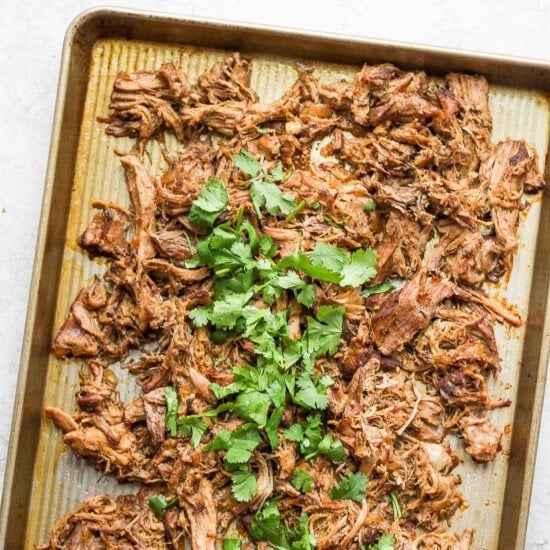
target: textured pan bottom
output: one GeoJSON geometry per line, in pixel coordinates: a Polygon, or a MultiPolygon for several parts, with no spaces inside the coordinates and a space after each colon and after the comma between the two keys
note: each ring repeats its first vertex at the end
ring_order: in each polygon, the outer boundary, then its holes
{"type": "MultiPolygon", "coordinates": [[[[94,274],[103,272],[105,265],[92,262],[77,248],[76,239],[94,215],[90,205],[92,199],[114,200],[126,206],[129,202],[123,172],[114,150],[127,151],[134,141],[104,135],[105,126],[95,119],[107,114],[110,93],[117,72],[155,68],[169,60],[177,60],[192,82],[214,63],[225,56],[227,52],[123,40],[101,40],[95,44],[82,123],[54,326],[60,326],[76,293],[94,274]]],[[[88,496],[105,492],[119,494],[136,490],[131,484],[121,485],[111,478],[105,478],[64,448],[60,431],[43,417],[33,482],[33,492],[26,539],[26,548],[47,541],[50,529],[57,519],[75,507],[88,496]]],[[[476,527],[475,549],[497,549],[508,466],[508,458],[515,407],[514,401],[511,407],[495,410],[488,415],[497,426],[504,429],[503,450],[491,465],[475,465],[454,441],[450,441],[464,461],[457,470],[463,480],[462,488],[467,504],[453,517],[452,528],[457,531],[467,527],[476,527]]],[[[494,121],[493,141],[508,137],[525,139],[543,159],[548,146],[550,119],[547,101],[538,93],[491,86],[490,103],[494,121]]],[[[509,283],[505,290],[493,289],[518,307],[524,319],[526,318],[540,213],[540,202],[535,200],[523,218],[520,244],[509,283]]],[[[493,396],[514,398],[520,372],[525,328],[513,329],[496,325],[496,332],[503,372],[488,386],[493,396]]],[[[260,56],[252,58],[251,84],[264,102],[276,99],[296,79],[295,60],[260,56]]],[[[45,404],[72,410],[79,366],[77,361],[60,361],[51,357],[46,375],[45,404]]],[[[330,81],[350,77],[359,67],[323,64],[315,62],[316,72],[322,80],[330,81]]],[[[136,391],[135,383],[125,372],[115,368],[122,398],[127,401],[136,391]]],[[[166,166],[155,143],[151,143],[148,147],[151,173],[160,173],[166,166]]],[[[179,144],[169,136],[167,145],[175,151],[179,144]]]]}

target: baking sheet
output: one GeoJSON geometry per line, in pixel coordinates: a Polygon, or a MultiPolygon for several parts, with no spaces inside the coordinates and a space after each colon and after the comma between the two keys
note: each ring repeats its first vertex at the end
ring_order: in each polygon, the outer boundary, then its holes
{"type": "MultiPolygon", "coordinates": [[[[68,29],[64,47],[50,153],[13,420],[0,519],[0,548],[28,548],[47,540],[48,531],[57,518],[90,494],[132,492],[134,488],[103,477],[64,449],[61,434],[43,417],[44,404],[73,409],[78,363],[56,361],[49,352],[53,335],[63,320],[78,289],[105,265],[90,262],[76,247],[76,238],[93,215],[89,199],[100,198],[129,203],[122,171],[113,149],[129,150],[133,141],[106,136],[94,117],[106,114],[109,92],[118,70],[154,69],[166,60],[180,59],[183,70],[193,78],[234,49],[254,54],[252,82],[264,101],[275,98],[295,79],[294,62],[312,60],[323,80],[344,77],[356,71],[362,62],[393,62],[404,68],[421,68],[439,76],[454,70],[484,73],[492,83],[490,97],[494,120],[493,138],[524,138],[539,151],[541,163],[547,157],[546,180],[550,180],[550,160],[547,156],[549,120],[550,64],[545,62],[360,38],[182,17],[109,8],[95,8],[78,16],[68,29]],[[353,65],[326,65],[327,59],[353,65]],[[227,51],[204,50],[197,47],[217,47],[227,51]],[[268,57],[266,53],[292,57],[268,57]],[[496,87],[496,83],[518,88],[496,87]]],[[[504,452],[493,465],[478,466],[467,461],[461,468],[467,505],[454,517],[453,528],[473,525],[477,531],[474,548],[523,548],[550,343],[549,297],[550,273],[550,193],[536,199],[522,228],[522,240],[506,296],[519,306],[527,322],[521,329],[498,328],[499,349],[504,370],[490,388],[494,395],[513,397],[513,407],[490,413],[496,424],[505,429],[504,452]]],[[[161,156],[153,143],[149,148],[153,171],[162,171],[161,156]]],[[[127,397],[136,390],[121,377],[121,394],[127,397]]]]}
{"type": "MultiPolygon", "coordinates": [[[[134,41],[109,39],[99,41],[93,48],[91,70],[82,124],[54,327],[61,325],[77,292],[94,274],[103,272],[106,265],[88,260],[75,241],[95,213],[90,205],[92,199],[112,200],[128,206],[129,200],[122,168],[113,150],[129,150],[135,141],[128,138],[118,139],[105,135],[105,125],[95,119],[107,114],[110,93],[117,72],[157,68],[166,61],[177,60],[192,82],[217,61],[226,56],[227,52],[134,41]]],[[[88,496],[105,492],[116,494],[134,491],[134,486],[121,485],[93,469],[63,446],[61,432],[43,418],[33,485],[33,499],[26,538],[29,544],[45,542],[53,523],[88,496]]],[[[491,411],[490,417],[498,427],[504,428],[503,450],[492,464],[478,466],[468,459],[460,444],[454,446],[465,461],[457,470],[463,477],[462,490],[467,502],[453,519],[452,527],[457,530],[472,526],[476,527],[475,548],[496,549],[506,481],[508,458],[516,401],[510,407],[491,411]]],[[[494,122],[493,141],[509,137],[526,140],[544,159],[547,148],[550,120],[547,101],[538,93],[490,86],[490,104],[494,122]]],[[[525,320],[530,288],[524,281],[531,279],[541,202],[535,199],[522,223],[521,242],[509,283],[504,293],[511,303],[517,304],[525,320]]],[[[294,60],[254,54],[251,66],[251,84],[264,103],[278,98],[297,78],[294,60]]],[[[500,355],[503,359],[501,374],[490,385],[490,393],[496,397],[514,397],[520,370],[525,326],[517,329],[497,325],[496,329],[500,355]]],[[[73,409],[79,361],[60,361],[51,356],[49,364],[44,403],[69,410],[73,409]]],[[[314,65],[320,78],[327,81],[351,77],[359,67],[316,63],[314,65]]],[[[160,174],[166,167],[156,143],[150,142],[148,147],[150,172],[160,174]]],[[[132,376],[117,370],[122,398],[128,400],[136,390],[132,376]]],[[[170,137],[167,144],[174,149],[182,146],[170,137]]]]}

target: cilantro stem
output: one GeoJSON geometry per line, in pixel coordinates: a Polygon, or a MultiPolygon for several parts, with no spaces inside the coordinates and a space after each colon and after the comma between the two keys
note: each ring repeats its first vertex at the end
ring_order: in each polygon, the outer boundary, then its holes
{"type": "Polygon", "coordinates": [[[285,222],[289,222],[293,220],[303,209],[306,205],[305,201],[302,200],[294,210],[285,218],[285,222]]]}
{"type": "Polygon", "coordinates": [[[244,211],[243,207],[241,206],[238,211],[235,226],[237,227],[235,228],[240,228],[242,222],[244,211]]]}
{"type": "Polygon", "coordinates": [[[401,519],[403,514],[397,497],[396,493],[392,491],[389,495],[393,510],[394,516],[394,520],[401,519]]]}
{"type": "Polygon", "coordinates": [[[188,234],[185,230],[182,230],[182,233],[185,237],[190,251],[192,255],[195,255],[196,251],[196,250],[192,243],[188,234]]]}
{"type": "Polygon", "coordinates": [[[254,204],[254,208],[257,216],[260,221],[261,219],[262,221],[263,217],[259,208],[255,205],[254,204]]]}
{"type": "Polygon", "coordinates": [[[231,269],[229,268],[224,268],[215,272],[215,275],[219,277],[225,275],[231,271],[231,269]]]}

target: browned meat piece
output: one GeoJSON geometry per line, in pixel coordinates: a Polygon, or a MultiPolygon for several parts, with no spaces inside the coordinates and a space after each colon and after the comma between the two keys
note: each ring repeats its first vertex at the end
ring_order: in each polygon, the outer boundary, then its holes
{"type": "Polygon", "coordinates": [[[376,247],[378,255],[377,275],[372,284],[377,284],[393,275],[407,278],[417,271],[420,266],[425,249],[432,232],[432,226],[422,227],[417,223],[405,217],[401,216],[396,212],[390,212],[387,219],[382,240],[376,247]]]}
{"type": "Polygon", "coordinates": [[[272,238],[277,243],[278,249],[278,256],[283,257],[288,256],[293,254],[295,250],[298,237],[297,231],[283,227],[269,226],[267,225],[263,227],[265,234],[272,238]]]}
{"type": "Polygon", "coordinates": [[[493,461],[500,446],[501,433],[488,419],[471,416],[466,416],[459,421],[459,425],[466,447],[466,451],[471,455],[473,459],[479,462],[488,462],[493,461]]]}
{"type": "Polygon", "coordinates": [[[218,103],[211,105],[201,105],[194,107],[185,109],[182,114],[184,122],[194,128],[205,126],[222,134],[229,137],[235,135],[242,124],[248,109],[245,103],[230,101],[218,103]]]}
{"type": "Polygon", "coordinates": [[[479,305],[501,322],[509,324],[513,326],[522,326],[522,319],[516,308],[510,305],[504,300],[499,301],[491,300],[483,290],[475,288],[458,287],[456,290],[456,296],[462,300],[479,305]]]}
{"type": "Polygon", "coordinates": [[[184,74],[177,70],[172,63],[167,63],[154,73],[146,71],[138,71],[134,73],[120,73],[115,82],[110,102],[111,116],[104,120],[109,123],[106,133],[118,136],[138,136],[143,143],[160,130],[166,127],[171,128],[179,140],[183,140],[183,125],[177,110],[178,105],[185,99],[191,89],[184,74]]]}
{"type": "Polygon", "coordinates": [[[53,344],[53,349],[56,357],[61,358],[72,356],[77,357],[90,357],[96,355],[98,351],[98,346],[94,337],[85,331],[75,318],[74,314],[70,313],[68,317],[57,334],[53,344]]]}
{"type": "Polygon", "coordinates": [[[534,185],[533,189],[541,188],[544,183],[538,172],[535,156],[530,154],[524,141],[515,141],[508,139],[497,144],[492,152],[480,166],[480,180],[488,189],[492,215],[497,241],[505,253],[509,253],[517,248],[517,232],[519,216],[519,208],[521,197],[524,191],[526,182],[542,181],[542,185],[534,185]]]}
{"type": "Polygon", "coordinates": [[[129,93],[139,92],[169,97],[173,99],[180,99],[184,97],[189,93],[190,89],[186,76],[175,67],[173,63],[169,62],[164,64],[155,72],[143,71],[139,71],[132,73],[120,73],[117,78],[114,85],[114,90],[129,93]]]}
{"type": "Polygon", "coordinates": [[[229,100],[240,101],[247,101],[256,102],[258,99],[256,94],[249,86],[249,60],[241,58],[240,53],[234,53],[233,55],[215,64],[210,70],[199,77],[197,85],[198,90],[201,95],[201,101],[213,104],[229,100]]]}
{"type": "Polygon", "coordinates": [[[489,402],[489,397],[487,393],[486,380],[482,374],[468,367],[463,367],[459,369],[451,371],[446,374],[439,380],[438,385],[439,391],[445,402],[454,405],[475,405],[485,407],[489,402]]]}
{"type": "Polygon", "coordinates": [[[165,388],[161,387],[144,394],[143,399],[143,404],[144,414],[148,430],[151,438],[151,442],[154,447],[158,447],[165,439],[165,417],[165,388]]]}
{"type": "Polygon", "coordinates": [[[383,354],[388,355],[397,350],[401,349],[420,330],[427,327],[440,303],[454,294],[453,284],[439,275],[420,270],[401,290],[392,291],[383,301],[378,312],[372,318],[373,337],[378,348],[383,354]]]}
{"type": "MultiPolygon", "coordinates": [[[[161,550],[166,547],[165,529],[162,520],[158,519],[147,503],[147,498],[153,490],[143,490],[137,495],[128,495],[120,496],[115,500],[107,495],[89,497],[74,511],[61,518],[52,529],[48,545],[39,548],[43,550],[61,550],[69,548],[93,549],[100,548],[144,548],[161,550]]],[[[175,528],[181,537],[182,532],[181,527],[175,528]]]]}
{"type": "Polygon", "coordinates": [[[393,122],[406,122],[412,120],[424,120],[433,118],[441,115],[440,109],[435,105],[422,97],[418,95],[410,94],[394,94],[388,102],[388,103],[372,108],[369,114],[369,122],[374,126],[380,125],[388,121],[393,122]]]}
{"type": "Polygon", "coordinates": [[[461,107],[458,117],[463,133],[464,144],[470,152],[469,164],[469,170],[476,170],[480,161],[484,161],[490,152],[490,136],[492,128],[492,119],[489,108],[488,99],[488,84],[485,78],[481,76],[471,76],[454,73],[446,76],[446,82],[450,91],[461,107]]]}
{"type": "Polygon", "coordinates": [[[436,312],[435,319],[417,341],[416,349],[420,363],[434,366],[439,371],[446,371],[452,366],[466,366],[478,365],[480,370],[497,371],[500,363],[491,318],[485,311],[477,307],[450,307],[442,304],[436,312]]]}
{"type": "Polygon", "coordinates": [[[205,376],[194,368],[190,367],[189,370],[189,377],[191,382],[194,386],[199,396],[211,403],[216,403],[217,401],[213,393],[209,388],[210,380],[205,376]]]}
{"type": "Polygon", "coordinates": [[[168,86],[168,91],[164,93],[172,99],[182,101],[190,93],[191,89],[186,76],[178,69],[177,69],[173,63],[169,62],[162,65],[157,72],[157,78],[164,81],[168,86]]]}
{"type": "Polygon", "coordinates": [[[47,407],[45,410],[46,416],[54,422],[59,429],[60,427],[64,434],[78,429],[78,424],[74,420],[71,415],[60,409],[55,407],[47,407]]]}
{"type": "MultiPolygon", "coordinates": [[[[214,176],[214,170],[215,152],[210,141],[195,140],[189,143],[186,148],[173,163],[168,171],[161,176],[158,191],[162,209],[168,216],[177,216],[181,213],[189,211],[193,200],[197,198],[204,182],[214,176]]],[[[159,246],[156,240],[155,243],[159,246]]]]}
{"type": "Polygon", "coordinates": [[[159,254],[169,259],[176,260],[185,260],[191,257],[192,254],[187,241],[180,230],[164,230],[157,233],[150,235],[159,254]]]}
{"type": "Polygon", "coordinates": [[[214,501],[211,483],[199,473],[189,472],[186,477],[184,483],[178,487],[177,493],[180,501],[180,506],[184,509],[189,526],[189,534],[191,545],[194,550],[216,550],[217,503],[214,501]]]}
{"type": "Polygon", "coordinates": [[[132,244],[139,262],[155,256],[155,249],[150,234],[155,232],[156,191],[153,180],[140,160],[137,156],[129,154],[119,158],[125,170],[127,184],[135,211],[136,217],[136,229],[132,244]]]}
{"type": "Polygon", "coordinates": [[[145,271],[150,272],[158,278],[166,280],[170,289],[176,293],[184,287],[204,280],[209,275],[210,271],[207,267],[192,269],[179,268],[165,260],[159,259],[150,259],[143,262],[143,267],[145,271]]]}
{"type": "Polygon", "coordinates": [[[499,267],[500,251],[493,237],[483,235],[476,231],[471,231],[456,224],[445,224],[438,227],[439,231],[443,233],[430,260],[430,266],[435,270],[440,263],[443,269],[453,280],[470,284],[477,284],[483,282],[486,278],[496,282],[503,270],[499,267]]]}
{"type": "Polygon", "coordinates": [[[339,110],[351,108],[352,102],[354,98],[353,95],[353,87],[349,81],[341,81],[328,84],[319,85],[319,98],[334,109],[339,110]]]}
{"type": "Polygon", "coordinates": [[[126,235],[129,225],[129,213],[124,209],[113,203],[107,203],[99,201],[94,201],[91,205],[102,210],[94,218],[91,223],[80,237],[78,243],[81,247],[87,250],[91,256],[100,255],[116,257],[126,255],[129,251],[129,244],[126,240],[126,235]]]}
{"type": "Polygon", "coordinates": [[[347,138],[343,139],[341,148],[338,154],[339,158],[354,164],[362,171],[376,170],[385,173],[401,176],[407,175],[413,167],[413,160],[416,154],[416,150],[414,146],[383,137],[376,137],[373,135],[365,138],[347,138]]]}
{"type": "Polygon", "coordinates": [[[56,356],[60,358],[72,356],[77,357],[91,357],[97,354],[99,350],[99,343],[103,338],[103,334],[98,322],[96,315],[92,310],[88,302],[88,297],[101,283],[96,279],[90,286],[81,290],[71,306],[70,313],[57,334],[53,343],[53,350],[56,356]]]}

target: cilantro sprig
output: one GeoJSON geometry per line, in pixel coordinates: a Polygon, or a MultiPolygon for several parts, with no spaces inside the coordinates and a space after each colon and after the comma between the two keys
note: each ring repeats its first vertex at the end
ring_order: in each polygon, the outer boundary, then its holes
{"type": "Polygon", "coordinates": [[[158,495],[153,495],[148,499],[148,503],[150,507],[159,518],[163,518],[168,508],[174,505],[179,501],[177,496],[167,502],[165,495],[161,494],[156,494],[158,495]]]}
{"type": "MultiPolygon", "coordinates": [[[[212,339],[219,344],[230,337],[242,337],[254,346],[252,364],[233,367],[233,382],[225,386],[213,383],[208,386],[222,405],[195,415],[179,417],[176,388],[166,388],[166,430],[173,437],[188,437],[192,445],[197,446],[210,427],[207,419],[229,411],[244,422],[232,431],[222,430],[209,439],[205,451],[223,451],[224,468],[231,475],[233,496],[239,503],[251,500],[258,491],[258,483],[252,459],[255,450],[268,443],[274,451],[281,435],[298,444],[301,453],[309,461],[322,454],[333,461],[344,461],[346,453],[341,442],[323,429],[321,413],[328,405],[327,388],[333,384],[332,378],[322,372],[320,358],[331,358],[340,345],[345,308],[325,305],[305,316],[305,329],[299,338],[291,339],[288,330],[288,311],[272,311],[272,306],[283,293],[291,294],[305,308],[314,308],[316,296],[315,281],[355,287],[363,285],[375,276],[376,254],[371,248],[349,252],[320,241],[311,253],[297,253],[275,262],[276,247],[271,238],[258,232],[256,224],[245,218],[243,208],[228,221],[215,225],[217,219],[228,207],[228,193],[221,182],[209,180],[188,213],[190,222],[200,228],[212,228],[209,234],[196,245],[196,255],[185,263],[188,268],[206,266],[212,269],[214,279],[212,303],[187,312],[195,327],[210,327],[212,339]],[[289,401],[310,412],[304,424],[296,424],[281,432],[280,426],[285,407],[289,401]]],[[[272,215],[285,215],[290,222],[305,206],[303,200],[298,206],[291,195],[285,195],[277,185],[285,178],[280,162],[268,171],[264,163],[243,150],[233,158],[234,165],[248,177],[250,196],[257,216],[260,220],[264,211],[272,215]]],[[[312,479],[302,470],[292,480],[303,492],[311,489],[312,479]]],[[[284,535],[294,548],[303,537],[306,544],[309,536],[285,531],[284,535]]]]}
{"type": "Polygon", "coordinates": [[[295,469],[293,473],[291,478],[291,482],[295,489],[303,493],[307,493],[312,490],[313,484],[313,478],[309,474],[309,473],[302,469],[295,469]]]}
{"type": "Polygon", "coordinates": [[[367,477],[361,473],[355,473],[346,478],[342,479],[340,483],[332,488],[329,494],[333,500],[345,499],[349,499],[360,502],[364,499],[368,481],[367,477]]]}
{"type": "Polygon", "coordinates": [[[259,219],[262,219],[262,208],[272,215],[277,215],[280,213],[286,215],[291,215],[298,207],[293,196],[282,192],[276,184],[282,181],[284,177],[282,165],[279,161],[271,171],[266,170],[263,163],[263,158],[259,160],[255,158],[247,151],[243,149],[238,154],[233,156],[233,162],[235,166],[247,175],[251,177],[250,181],[251,183],[249,191],[254,208],[259,219]]]}
{"type": "Polygon", "coordinates": [[[277,501],[274,499],[266,502],[264,505],[255,515],[251,525],[251,535],[254,540],[262,540],[268,542],[271,547],[281,550],[314,550],[316,542],[314,535],[310,531],[308,525],[308,516],[304,513],[300,518],[299,523],[293,528],[288,528],[283,522],[279,511],[277,507],[277,501]]]}
{"type": "Polygon", "coordinates": [[[202,188],[199,197],[193,203],[188,216],[190,223],[195,226],[201,228],[207,228],[212,227],[216,219],[227,207],[229,196],[227,190],[221,182],[215,179],[210,179],[202,188]]]}
{"type": "Polygon", "coordinates": [[[326,243],[318,242],[310,255],[299,253],[285,257],[278,264],[278,268],[294,268],[318,280],[346,286],[358,287],[373,279],[376,275],[377,254],[375,250],[370,248],[356,250],[350,254],[342,249],[326,243]]]}
{"type": "Polygon", "coordinates": [[[345,460],[346,456],[345,450],[340,440],[328,434],[322,434],[322,421],[320,413],[307,417],[305,424],[294,424],[284,430],[284,437],[289,440],[298,443],[300,452],[307,460],[311,460],[318,455],[323,455],[335,462],[345,460]]]}

